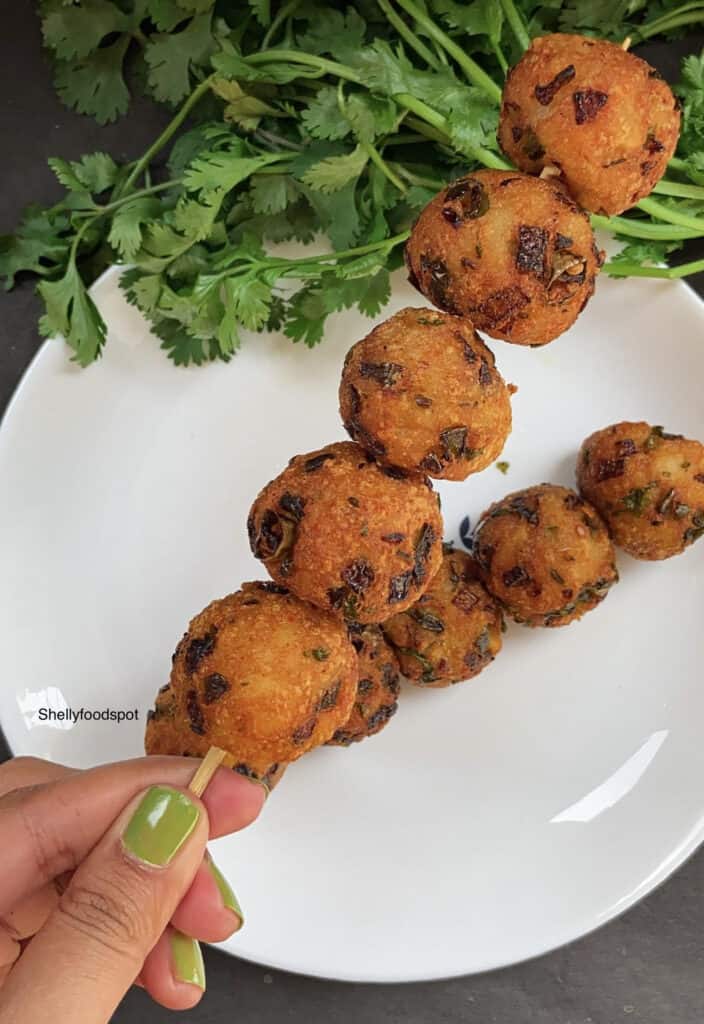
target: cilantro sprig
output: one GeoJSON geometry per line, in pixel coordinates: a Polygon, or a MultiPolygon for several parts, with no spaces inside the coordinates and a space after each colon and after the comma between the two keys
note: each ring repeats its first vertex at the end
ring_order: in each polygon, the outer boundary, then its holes
{"type": "MultiPolygon", "coordinates": [[[[56,157],[49,163],[66,193],[51,209],[29,208],[14,235],[0,239],[0,273],[8,288],[27,273],[36,276],[45,311],[39,326],[44,335],[63,334],[81,366],[91,364],[102,352],[107,328],[86,289],[110,263],[125,264],[121,282],[130,301],[148,318],[167,355],[179,366],[233,357],[244,331],[282,330],[292,341],[314,346],[321,341],[327,316],[350,306],[374,317],[389,299],[389,273],[401,263],[401,249],[417,212],[449,181],[475,166],[506,167],[495,137],[504,74],[536,33],[560,29],[638,40],[681,32],[685,25],[704,21],[704,0],[606,3],[577,0],[540,5],[532,0],[367,0],[345,8],[313,0],[250,0],[248,7],[202,0],[42,0],[43,41],[54,57],[57,89],[67,104],[104,122],[127,111],[130,82],[139,81],[158,101],[178,106],[170,123],[139,158],[125,165],[100,152],[71,163],[56,157]],[[306,243],[292,258],[278,243],[306,243]]],[[[654,194],[624,217],[592,217],[595,226],[612,232],[625,246],[605,267],[612,276],[680,277],[704,269],[703,259],[668,267],[666,260],[688,239],[704,236],[704,54],[685,57],[678,92],[683,104],[683,130],[678,151],[654,194]]]]}

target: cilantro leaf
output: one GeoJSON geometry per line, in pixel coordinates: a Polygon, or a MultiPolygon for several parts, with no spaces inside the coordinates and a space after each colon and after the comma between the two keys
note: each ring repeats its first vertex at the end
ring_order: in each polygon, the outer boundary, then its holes
{"type": "Polygon", "coordinates": [[[55,69],[55,86],[60,97],[66,105],[80,113],[91,115],[101,124],[109,123],[126,112],[129,102],[129,94],[123,75],[123,63],[130,40],[126,36],[84,57],[68,61],[57,61],[55,69]]]}
{"type": "Polygon", "coordinates": [[[170,32],[178,25],[183,22],[188,15],[184,9],[184,5],[175,0],[148,0],[148,14],[159,32],[170,32]]]}
{"type": "Polygon", "coordinates": [[[682,242],[633,241],[629,240],[619,252],[610,258],[610,262],[635,262],[639,264],[649,263],[660,264],[667,262],[667,255],[682,248],[682,242]]]}
{"type": "Polygon", "coordinates": [[[382,267],[374,275],[357,278],[354,282],[357,286],[354,300],[361,312],[370,317],[374,317],[382,310],[389,300],[391,291],[390,280],[388,271],[382,267]]]}
{"type": "Polygon", "coordinates": [[[304,33],[298,36],[297,41],[298,48],[307,53],[316,54],[329,54],[342,63],[346,63],[363,45],[366,28],[365,20],[350,6],[345,13],[327,7],[316,11],[314,17],[310,19],[308,27],[304,33]]]}
{"type": "Polygon", "coordinates": [[[394,128],[398,115],[397,105],[387,98],[379,97],[357,93],[351,96],[345,106],[345,115],[351,126],[357,139],[361,142],[372,142],[376,136],[388,134],[394,128]]]}
{"type": "Polygon", "coordinates": [[[143,53],[149,69],[148,78],[149,85],[156,99],[165,102],[175,104],[189,93],[191,88],[191,72],[194,66],[203,65],[216,49],[216,43],[211,30],[212,13],[209,12],[193,17],[189,24],[178,33],[153,35],[143,53]]]}
{"type": "Polygon", "coordinates": [[[355,182],[351,182],[337,192],[328,194],[303,186],[303,192],[318,218],[335,249],[343,249],[358,241],[360,229],[360,218],[355,195],[355,182]]]}
{"type": "Polygon", "coordinates": [[[278,117],[282,116],[277,109],[256,96],[247,94],[236,81],[218,77],[213,81],[212,88],[215,93],[226,101],[224,116],[225,120],[237,124],[247,131],[255,131],[263,116],[278,117]]]}
{"type": "Polygon", "coordinates": [[[305,286],[295,293],[287,305],[287,317],[284,327],[284,334],[296,343],[302,341],[310,349],[321,342],[326,318],[329,311],[324,293],[320,289],[310,286],[305,286]]]}
{"type": "Polygon", "coordinates": [[[450,26],[461,29],[471,35],[487,35],[492,41],[500,41],[503,22],[503,10],[500,3],[490,0],[476,0],[466,5],[462,5],[452,0],[435,0],[433,5],[434,10],[443,15],[450,26]]]}
{"type": "Polygon", "coordinates": [[[344,138],[350,134],[351,128],[350,122],[341,113],[339,106],[336,89],[328,86],[323,86],[316,95],[302,111],[301,118],[309,134],[315,138],[329,140],[336,140],[344,138]]]}
{"type": "Polygon", "coordinates": [[[228,191],[266,165],[277,162],[279,154],[266,154],[254,157],[244,157],[240,155],[240,149],[207,152],[193,160],[183,176],[184,186],[190,190],[211,190],[218,189],[228,191]]]}
{"type": "Polygon", "coordinates": [[[176,320],[163,320],[152,324],[152,330],[161,341],[161,347],[175,365],[187,367],[192,364],[199,365],[220,358],[227,362],[230,358],[227,352],[221,351],[216,339],[205,340],[191,336],[176,320]]]}
{"type": "Polygon", "coordinates": [[[138,268],[134,267],[124,272],[120,279],[120,285],[124,292],[129,303],[136,306],[148,317],[157,307],[161,293],[162,283],[161,274],[146,274],[138,268]]]}
{"type": "Polygon", "coordinates": [[[42,32],[44,44],[53,50],[58,58],[64,60],[87,57],[92,51],[97,50],[102,40],[112,33],[126,31],[127,19],[117,5],[107,0],[82,0],[80,6],[67,4],[59,0],[43,5],[42,32]]]}
{"type": "Polygon", "coordinates": [[[58,158],[50,158],[48,163],[58,179],[67,189],[78,192],[83,191],[94,194],[99,194],[115,185],[121,170],[110,155],[101,152],[97,152],[83,157],[77,162],[68,162],[58,158]]]}
{"type": "Polygon", "coordinates": [[[368,156],[361,145],[357,145],[351,152],[337,156],[327,157],[310,167],[302,176],[302,181],[313,189],[326,193],[334,192],[341,189],[351,181],[357,179],[362,172],[368,160],[368,156]]]}
{"type": "Polygon", "coordinates": [[[226,298],[225,305],[227,309],[230,302],[235,317],[245,328],[255,331],[261,329],[265,324],[269,316],[272,288],[267,282],[252,276],[228,278],[223,282],[223,288],[226,298]]]}
{"type": "Polygon", "coordinates": [[[568,0],[561,9],[559,19],[560,30],[564,32],[590,32],[601,37],[623,38],[626,33],[625,27],[632,5],[630,0],[568,0]]]}
{"type": "Polygon", "coordinates": [[[68,254],[71,242],[67,235],[70,224],[66,213],[43,210],[37,206],[29,206],[25,212],[21,223],[13,236],[0,236],[0,277],[4,277],[6,290],[12,288],[17,274],[27,272],[38,274],[42,277],[55,272],[57,267],[63,264],[68,254]]]}
{"type": "Polygon", "coordinates": [[[74,359],[82,366],[87,366],[101,354],[107,331],[106,325],[84,285],[74,261],[70,261],[63,277],[55,281],[41,281],[38,290],[45,304],[46,310],[39,322],[40,333],[46,337],[61,335],[75,352],[74,359]]]}
{"type": "Polygon", "coordinates": [[[270,0],[247,0],[249,6],[261,26],[266,27],[270,24],[271,19],[270,10],[270,0]]]}
{"type": "Polygon", "coordinates": [[[125,261],[131,261],[137,255],[142,243],[142,225],[159,215],[160,209],[160,202],[154,197],[139,197],[123,205],[114,213],[108,236],[108,242],[119,254],[125,261]]]}
{"type": "Polygon", "coordinates": [[[254,175],[251,180],[250,193],[254,213],[273,214],[279,213],[299,197],[288,175],[276,175],[254,175]]]}
{"type": "Polygon", "coordinates": [[[498,151],[497,135],[498,123],[498,108],[478,89],[470,86],[461,109],[453,108],[448,117],[449,130],[453,147],[459,152],[471,157],[473,148],[482,147],[498,151]]]}

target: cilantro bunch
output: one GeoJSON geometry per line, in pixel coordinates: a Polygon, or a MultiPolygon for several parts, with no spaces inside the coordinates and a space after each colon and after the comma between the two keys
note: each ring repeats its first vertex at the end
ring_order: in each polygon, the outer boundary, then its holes
{"type": "MultiPolygon", "coordinates": [[[[547,7],[528,0],[363,0],[353,7],[308,0],[250,0],[248,6],[208,0],[42,0],[41,11],[45,45],[54,52],[56,87],[66,103],[105,122],[128,110],[130,81],[177,109],[169,125],[140,158],[122,166],[102,152],[76,162],[50,161],[66,195],[51,209],[29,208],[14,235],[0,239],[0,273],[11,288],[19,274],[34,273],[46,309],[39,326],[44,335],[63,334],[81,366],[99,357],[107,330],[86,288],[108,264],[125,264],[122,282],[128,297],[147,317],[171,360],[181,365],[231,357],[241,343],[241,330],[282,330],[294,341],[317,345],[329,313],[353,306],[374,317],[389,299],[389,273],[402,262],[402,247],[417,212],[449,181],[475,166],[506,167],[495,140],[502,80],[534,34],[559,29],[639,39],[682,31],[685,25],[704,20],[704,0],[683,3],[600,0],[555,0],[547,7]],[[278,242],[306,243],[299,257],[284,256],[278,242]]],[[[676,277],[704,270],[704,259],[669,268],[662,263],[684,240],[704,235],[704,55],[686,57],[678,90],[683,103],[683,133],[665,180],[626,217],[593,217],[594,225],[612,231],[626,246],[606,267],[610,274],[676,277]]]]}

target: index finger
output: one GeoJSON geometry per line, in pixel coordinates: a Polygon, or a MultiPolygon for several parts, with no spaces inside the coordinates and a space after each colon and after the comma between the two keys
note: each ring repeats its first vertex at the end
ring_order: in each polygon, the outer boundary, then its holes
{"type": "MultiPolygon", "coordinates": [[[[0,834],[7,838],[0,884],[0,915],[40,886],[66,871],[74,870],[105,832],[126,804],[143,789],[158,782],[187,787],[199,764],[198,759],[150,756],[71,774],[32,788],[18,789],[0,799],[0,834]]],[[[228,769],[219,768],[203,796],[210,820],[210,838],[236,831],[251,823],[258,815],[266,796],[263,787],[228,769]]]]}

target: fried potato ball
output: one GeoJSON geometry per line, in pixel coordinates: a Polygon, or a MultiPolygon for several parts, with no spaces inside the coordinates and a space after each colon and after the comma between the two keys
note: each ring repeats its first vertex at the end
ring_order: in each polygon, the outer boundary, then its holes
{"type": "Polygon", "coordinates": [[[502,604],[507,612],[515,621],[531,626],[557,627],[567,625],[600,603],[618,578],[614,551],[606,526],[594,508],[572,490],[551,484],[541,484],[509,495],[489,508],[482,516],[476,530],[474,551],[485,586],[502,604]]]}
{"type": "Polygon", "coordinates": [[[416,685],[437,688],[467,680],[477,675],[496,657],[502,646],[503,615],[499,605],[485,589],[479,578],[477,564],[468,554],[448,549],[444,554],[441,567],[427,591],[413,607],[387,621],[383,628],[386,636],[398,655],[403,675],[416,685]]]}
{"type": "Polygon", "coordinates": [[[347,746],[379,732],[385,727],[397,710],[400,687],[399,665],[395,654],[387,643],[379,626],[351,624],[350,629],[351,641],[357,652],[359,668],[359,680],[357,686],[357,693],[351,714],[347,722],[328,741],[329,745],[347,746]]]}
{"type": "MultiPolygon", "coordinates": [[[[155,708],[147,713],[147,721],[145,735],[145,753],[152,755],[189,756],[201,756],[205,751],[198,754],[193,749],[192,735],[189,724],[183,721],[177,712],[175,696],[170,684],[166,684],[158,693],[155,703],[155,708]]],[[[271,764],[260,774],[244,763],[238,761],[233,765],[233,769],[255,781],[263,783],[269,791],[273,790],[285,772],[287,766],[284,762],[271,764]]]]}
{"type": "Polygon", "coordinates": [[[585,440],[580,451],[577,469],[577,480],[580,491],[599,511],[609,526],[614,542],[636,558],[647,560],[662,560],[678,554],[704,535],[704,444],[665,432],[662,427],[642,422],[622,422],[597,431],[585,440]]]}
{"type": "Polygon", "coordinates": [[[383,462],[442,479],[463,480],[470,474],[481,471],[499,457],[511,428],[510,390],[495,367],[495,358],[466,320],[424,308],[405,308],[378,326],[348,352],[340,386],[340,412],[349,435],[383,462]]]}
{"type": "Polygon", "coordinates": [[[247,519],[250,543],[254,556],[262,560],[271,576],[302,598],[322,608],[331,609],[349,621],[374,624],[409,606],[422,594],[440,565],[443,524],[437,497],[428,480],[394,467],[382,467],[359,444],[341,441],[309,454],[293,457],[286,469],[260,492],[247,519]]]}
{"type": "Polygon", "coordinates": [[[594,291],[595,278],[603,258],[596,248],[589,218],[557,183],[510,171],[479,170],[451,184],[424,208],[413,228],[405,252],[411,283],[436,306],[450,313],[471,318],[474,328],[515,344],[539,346],[548,343],[572,325],[594,291]]]}
{"type": "Polygon", "coordinates": [[[344,625],[333,615],[297,599],[292,593],[271,583],[247,583],[237,592],[210,604],[194,618],[175,652],[170,681],[171,696],[160,694],[147,731],[147,752],[204,755],[212,744],[222,748],[235,758],[235,770],[252,778],[270,782],[282,766],[328,740],[348,720],[356,695],[358,676],[357,656],[344,625]]]}
{"type": "Polygon", "coordinates": [[[498,137],[504,152],[520,169],[534,174],[551,165],[557,168],[573,197],[588,210],[611,215],[624,211],[649,194],[663,174],[676,147],[680,128],[679,106],[666,82],[647,62],[611,42],[576,35],[554,34],[536,38],[509,74],[504,87],[498,137]]]}

